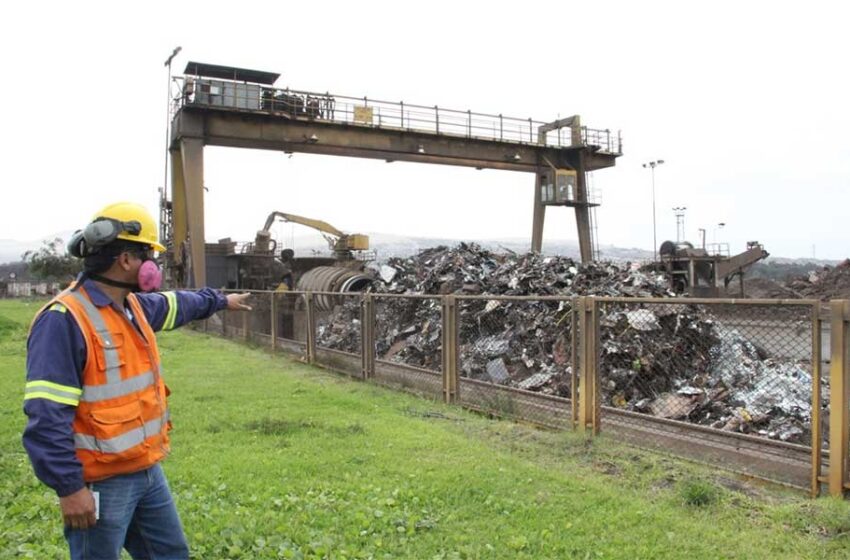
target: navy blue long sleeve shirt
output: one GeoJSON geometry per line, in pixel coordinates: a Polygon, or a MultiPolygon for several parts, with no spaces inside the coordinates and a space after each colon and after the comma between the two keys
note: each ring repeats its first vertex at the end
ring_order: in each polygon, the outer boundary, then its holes
{"type": "MultiPolygon", "coordinates": [[[[27,392],[24,403],[24,412],[29,417],[22,440],[38,478],[48,486],[54,489],[60,497],[74,493],[84,487],[82,466],[76,456],[72,426],[82,388],[82,373],[85,366],[87,350],[85,340],[76,321],[63,305],[57,303],[52,305],[38,316],[32,327],[27,344],[27,392]]],[[[226,297],[216,290],[206,288],[197,292],[181,291],[144,294],[136,294],[148,322],[155,332],[179,327],[191,321],[206,318],[227,307],[226,297]]],[[[115,304],[92,280],[86,280],[83,285],[95,306],[102,307],[115,304]]],[[[129,313],[127,307],[119,312],[129,313]]]]}

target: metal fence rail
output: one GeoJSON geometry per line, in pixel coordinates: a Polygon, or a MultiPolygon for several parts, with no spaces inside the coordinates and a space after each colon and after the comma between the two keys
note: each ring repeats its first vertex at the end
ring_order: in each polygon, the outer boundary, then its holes
{"type": "Polygon", "coordinates": [[[541,141],[538,128],[548,123],[528,118],[522,118],[429,106],[343,95],[278,88],[213,79],[176,76],[171,84],[172,114],[184,107],[199,106],[231,110],[285,115],[289,118],[305,119],[361,126],[389,128],[478,139],[527,144],[540,144],[554,147],[595,146],[603,153],[622,155],[622,139],[619,131],[581,127],[573,134],[569,128],[560,128],[544,133],[541,141]]]}
{"type": "Polygon", "coordinates": [[[458,296],[255,292],[252,313],[222,312],[204,323],[205,331],[258,344],[352,376],[501,417],[510,417],[557,429],[581,429],[591,436],[601,431],[618,440],[802,488],[817,496],[824,483],[837,496],[850,486],[850,393],[848,354],[850,350],[850,302],[833,301],[827,314],[817,301],[662,299],[658,298],[458,296]]]}

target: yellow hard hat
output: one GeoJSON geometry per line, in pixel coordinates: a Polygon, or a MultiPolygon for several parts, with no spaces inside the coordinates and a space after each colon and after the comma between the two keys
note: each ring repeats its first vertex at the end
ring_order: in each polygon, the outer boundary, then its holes
{"type": "Polygon", "coordinates": [[[137,236],[125,231],[119,234],[116,238],[138,243],[150,245],[155,250],[159,252],[165,252],[166,248],[159,243],[156,223],[152,215],[140,204],[128,202],[119,202],[108,205],[94,215],[93,221],[99,218],[110,218],[122,222],[136,221],[142,226],[137,236]]]}

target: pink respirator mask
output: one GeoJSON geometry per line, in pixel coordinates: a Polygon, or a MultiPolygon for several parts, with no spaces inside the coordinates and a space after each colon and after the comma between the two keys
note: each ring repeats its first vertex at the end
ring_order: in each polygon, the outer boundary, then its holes
{"type": "Polygon", "coordinates": [[[145,292],[152,292],[160,289],[162,282],[162,272],[154,260],[145,260],[140,267],[138,273],[137,280],[140,291],[145,292]]]}

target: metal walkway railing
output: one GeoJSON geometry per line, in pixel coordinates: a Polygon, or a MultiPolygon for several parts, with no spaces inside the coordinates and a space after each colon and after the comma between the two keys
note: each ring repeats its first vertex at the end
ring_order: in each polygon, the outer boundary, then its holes
{"type": "Polygon", "coordinates": [[[567,126],[546,132],[541,143],[538,128],[546,123],[536,120],[458,110],[357,97],[277,88],[245,83],[188,76],[173,77],[171,110],[173,114],[185,106],[202,106],[241,111],[281,114],[294,118],[382,128],[387,128],[459,137],[555,147],[569,147],[580,145],[597,147],[600,152],[618,156],[622,154],[620,132],[606,129],[593,129],[583,126],[575,132],[567,126]]]}

